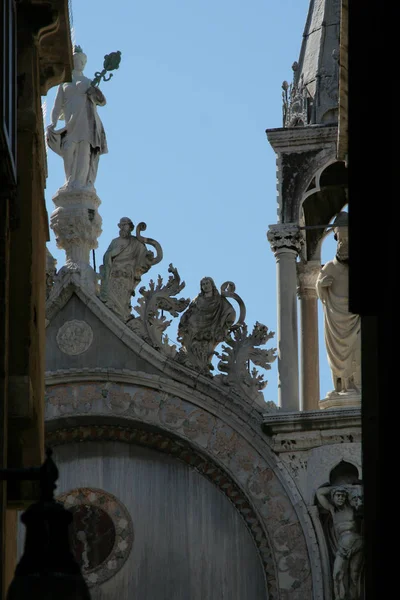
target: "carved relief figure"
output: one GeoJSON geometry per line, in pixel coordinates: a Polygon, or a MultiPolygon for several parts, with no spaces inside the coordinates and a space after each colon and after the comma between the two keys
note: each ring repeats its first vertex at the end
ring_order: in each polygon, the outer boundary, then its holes
{"type": "Polygon", "coordinates": [[[209,374],[214,368],[211,362],[216,346],[223,341],[235,322],[236,314],[232,306],[224,296],[219,293],[212,278],[204,277],[200,283],[200,293],[191,303],[181,318],[178,329],[178,339],[181,343],[183,348],[178,359],[205,374],[209,374]]]}
{"type": "Polygon", "coordinates": [[[99,88],[92,85],[90,79],[83,75],[83,70],[87,61],[87,57],[79,46],[75,46],[73,56],[74,68],[72,72],[72,81],[59,85],[51,115],[51,122],[46,132],[46,138],[49,147],[63,158],[66,180],[61,189],[68,189],[93,190],[97,172],[100,155],[108,152],[105,132],[101,121],[97,113],[97,107],[106,105],[106,100],[99,88]],[[60,118],[65,120],[65,126],[56,130],[57,122],[60,118]]]}
{"type": "Polygon", "coordinates": [[[141,276],[162,259],[162,250],[160,245],[154,240],[140,236],[140,231],[146,229],[146,224],[138,223],[136,236],[132,236],[134,225],[130,218],[122,217],[118,225],[120,230],[119,237],[112,240],[103,258],[103,264],[100,268],[101,284],[100,299],[123,320],[126,321],[132,318],[130,298],[135,295],[135,289],[141,280],[141,276]],[[157,251],[157,256],[146,248],[146,242],[154,246],[157,251]]]}
{"type": "Polygon", "coordinates": [[[324,265],[318,277],[316,285],[317,293],[323,305],[324,313],[324,330],[328,361],[331,369],[334,389],[328,396],[336,394],[359,394],[361,389],[361,321],[360,316],[349,312],[348,307],[349,292],[348,277],[348,216],[347,212],[340,212],[333,224],[335,239],[338,243],[335,258],[324,265]]]}
{"type": "Polygon", "coordinates": [[[330,547],[334,556],[333,575],[334,600],[361,600],[361,579],[363,563],[363,537],[360,530],[360,524],[359,513],[363,502],[362,487],[358,485],[346,485],[344,486],[324,486],[317,491],[316,495],[320,505],[330,513],[332,519],[329,540],[330,547]]]}

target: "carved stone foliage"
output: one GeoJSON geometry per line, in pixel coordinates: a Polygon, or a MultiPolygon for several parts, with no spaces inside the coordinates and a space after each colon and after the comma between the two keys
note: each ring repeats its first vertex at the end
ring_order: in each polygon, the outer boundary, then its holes
{"type": "Polygon", "coordinates": [[[93,339],[93,332],[90,326],[85,321],[75,320],[70,320],[63,324],[57,332],[56,339],[58,346],[63,353],[70,355],[79,355],[86,351],[91,346],[93,339]]]}
{"type": "Polygon", "coordinates": [[[316,282],[322,266],[318,262],[316,265],[314,261],[306,262],[301,261],[301,262],[296,263],[298,282],[297,293],[300,298],[304,298],[305,296],[313,298],[317,298],[316,286],[316,282]]]}
{"type": "Polygon", "coordinates": [[[215,379],[224,385],[228,385],[237,393],[242,396],[244,395],[251,400],[260,401],[265,409],[265,404],[261,392],[266,386],[268,382],[264,380],[264,376],[254,367],[250,370],[250,362],[267,370],[271,369],[271,364],[276,358],[276,348],[266,349],[259,348],[274,336],[275,332],[269,332],[267,327],[257,321],[250,336],[245,322],[237,327],[231,334],[225,338],[225,344],[222,348],[222,354],[218,355],[220,359],[218,369],[227,375],[218,375],[215,379]]]}
{"type": "Polygon", "coordinates": [[[121,568],[129,556],[133,541],[133,529],[131,517],[125,506],[114,496],[102,490],[90,488],[78,488],[60,495],[57,499],[73,514],[73,520],[69,532],[71,550],[81,568],[83,576],[89,586],[99,585],[114,576],[121,568]]]}
{"type": "Polygon", "coordinates": [[[235,325],[236,313],[232,306],[228,301],[228,296],[239,302],[240,312],[238,323],[243,324],[245,316],[245,307],[243,301],[235,292],[235,285],[231,282],[224,282],[219,292],[212,278],[204,277],[200,283],[200,293],[190,304],[187,310],[181,317],[178,330],[178,341],[182,343],[182,347],[177,355],[177,360],[186,365],[205,375],[209,375],[214,368],[211,361],[218,344],[222,342],[235,325]]]}
{"type": "Polygon", "coordinates": [[[173,317],[177,317],[189,305],[190,299],[180,298],[174,298],[185,288],[185,282],[180,280],[180,276],[176,268],[170,263],[168,270],[170,274],[167,282],[164,286],[162,276],[158,275],[157,284],[152,280],[150,280],[148,291],[143,287],[139,289],[141,296],[138,300],[138,305],[133,309],[138,313],[139,317],[129,320],[128,327],[156,349],[160,350],[168,356],[174,357],[176,353],[176,345],[170,345],[168,337],[164,332],[172,321],[165,318],[164,311],[170,313],[173,317]]]}
{"type": "Polygon", "coordinates": [[[299,228],[296,224],[279,224],[275,225],[270,225],[269,229],[267,233],[267,238],[271,245],[271,249],[275,253],[282,249],[290,249],[300,253],[304,240],[299,228]]]}
{"type": "MultiPolygon", "coordinates": [[[[89,388],[91,400],[89,411],[90,417],[119,417],[121,425],[142,422],[146,429],[135,434],[123,427],[113,427],[119,432],[120,440],[139,444],[151,439],[159,440],[159,448],[165,451],[169,446],[165,440],[170,438],[177,449],[172,452],[210,477],[215,470],[214,463],[223,473],[219,484],[222,489],[242,511],[257,542],[266,570],[269,598],[288,597],[300,600],[311,597],[311,582],[310,559],[303,528],[308,526],[311,536],[313,530],[307,511],[299,502],[296,511],[278,475],[258,447],[241,434],[241,426],[234,428],[207,409],[170,393],[130,384],[119,384],[108,381],[83,384],[56,385],[47,388],[46,421],[58,419],[64,414],[59,403],[54,401],[61,393],[80,402],[85,387],[89,388]],[[204,458],[191,461],[183,443],[187,443],[204,458]],[[226,473],[233,474],[236,489],[230,486],[226,473]],[[300,525],[298,512],[302,512],[306,525],[300,525]],[[243,498],[237,495],[236,488],[245,492],[243,498]],[[268,557],[272,553],[273,565],[268,557]],[[162,436],[154,430],[162,430],[162,436]],[[267,545],[262,531],[269,541],[267,545]],[[253,518],[253,510],[258,519],[253,518]]],[[[49,441],[54,445],[60,437],[64,443],[78,439],[82,441],[93,439],[94,432],[104,439],[110,439],[106,425],[91,425],[79,428],[74,437],[71,431],[67,429],[49,433],[49,441]]],[[[83,414],[79,403],[74,414],[83,414]]]]}
{"type": "Polygon", "coordinates": [[[100,299],[120,318],[125,322],[132,318],[130,298],[135,295],[135,289],[141,280],[141,276],[153,266],[162,260],[163,254],[160,244],[151,238],[144,237],[140,234],[148,227],[142,222],[137,225],[135,237],[131,234],[134,228],[133,222],[128,217],[123,217],[118,224],[120,231],[119,237],[112,240],[103,258],[103,263],[100,267],[101,286],[100,291],[100,299]],[[146,247],[147,243],[156,249],[156,255],[146,247]]]}
{"type": "Polygon", "coordinates": [[[321,518],[331,558],[332,579],[334,600],[362,600],[362,577],[364,556],[363,521],[363,484],[359,482],[355,484],[346,483],[339,485],[326,485],[319,488],[316,495],[321,511],[321,518]]]}

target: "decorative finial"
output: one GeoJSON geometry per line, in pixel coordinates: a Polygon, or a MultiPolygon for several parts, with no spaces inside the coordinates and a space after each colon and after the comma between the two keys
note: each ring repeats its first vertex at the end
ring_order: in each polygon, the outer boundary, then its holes
{"type": "Polygon", "coordinates": [[[74,45],[73,51],[74,55],[76,53],[83,53],[83,50],[80,45],[74,45]]]}

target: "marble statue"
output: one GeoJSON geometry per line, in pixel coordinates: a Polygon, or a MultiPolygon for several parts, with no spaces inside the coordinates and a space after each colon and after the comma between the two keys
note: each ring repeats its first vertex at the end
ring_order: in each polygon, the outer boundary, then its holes
{"type": "Polygon", "coordinates": [[[361,524],[360,513],[363,502],[362,485],[340,485],[338,486],[325,486],[318,489],[316,495],[318,501],[322,507],[328,511],[332,519],[328,542],[334,556],[333,575],[334,600],[361,600],[361,583],[363,564],[363,536],[361,532],[361,524]]]}
{"type": "Polygon", "coordinates": [[[348,307],[349,294],[348,273],[348,216],[347,212],[340,212],[333,224],[333,230],[338,244],[335,258],[324,265],[317,279],[316,286],[317,293],[323,305],[324,315],[324,332],[328,361],[331,369],[334,388],[327,396],[338,395],[360,395],[361,385],[361,320],[360,316],[349,312],[348,307]]]}
{"type": "Polygon", "coordinates": [[[163,255],[161,247],[158,242],[149,238],[141,237],[140,232],[146,229],[145,223],[139,223],[136,229],[136,236],[131,235],[135,225],[128,217],[122,217],[118,225],[120,230],[119,237],[112,240],[103,258],[103,264],[100,268],[101,285],[100,290],[100,299],[125,322],[132,318],[130,298],[135,295],[135,289],[141,280],[141,276],[147,272],[151,267],[161,261],[163,255]],[[156,248],[157,255],[147,249],[146,242],[156,248]]]}
{"type": "Polygon", "coordinates": [[[214,368],[211,362],[216,346],[223,341],[234,324],[236,316],[235,310],[226,298],[218,291],[212,277],[204,277],[200,283],[200,294],[192,300],[188,308],[181,317],[178,328],[178,340],[183,345],[178,359],[204,374],[209,374],[214,368]]]}
{"type": "Polygon", "coordinates": [[[59,85],[51,115],[51,124],[47,127],[46,135],[48,146],[55,152],[63,158],[66,181],[61,190],[93,190],[98,168],[99,156],[108,152],[105,132],[101,121],[97,113],[97,106],[103,106],[107,103],[104,94],[82,73],[87,61],[87,57],[79,46],[75,46],[73,56],[74,68],[72,72],[72,81],[59,85]],[[62,119],[66,122],[63,128],[56,129],[58,119],[62,119]]]}

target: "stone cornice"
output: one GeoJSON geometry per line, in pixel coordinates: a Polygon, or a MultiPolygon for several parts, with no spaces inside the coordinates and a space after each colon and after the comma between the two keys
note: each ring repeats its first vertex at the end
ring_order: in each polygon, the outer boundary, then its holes
{"type": "Polygon", "coordinates": [[[265,414],[263,417],[263,430],[270,435],[293,432],[302,432],[306,433],[310,431],[333,429],[340,428],[340,429],[352,427],[361,428],[361,408],[345,408],[341,409],[335,409],[319,410],[299,412],[290,412],[271,414],[265,414]]]}
{"type": "Polygon", "coordinates": [[[303,127],[267,129],[266,132],[267,137],[273,149],[278,153],[289,153],[313,150],[319,151],[325,146],[332,146],[335,151],[338,134],[338,130],[337,126],[311,125],[303,127]]]}

